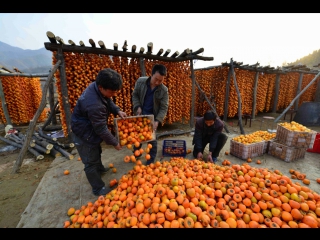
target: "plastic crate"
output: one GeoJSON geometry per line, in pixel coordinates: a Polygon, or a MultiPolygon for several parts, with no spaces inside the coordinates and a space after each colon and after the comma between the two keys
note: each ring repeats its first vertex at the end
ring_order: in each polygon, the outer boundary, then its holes
{"type": "Polygon", "coordinates": [[[277,126],[276,139],[278,142],[282,143],[287,146],[293,147],[308,148],[312,148],[314,143],[315,138],[317,134],[317,132],[313,131],[309,132],[305,132],[291,131],[278,124],[277,126]]]}
{"type": "MultiPolygon", "coordinates": [[[[150,124],[149,122],[148,126],[151,126],[152,132],[152,139],[141,141],[142,143],[144,142],[148,142],[154,140],[156,140],[156,134],[154,130],[153,132],[154,115],[140,115],[138,116],[130,116],[125,118],[128,119],[137,118],[141,118],[148,117],[146,118],[150,119],[150,124]]],[[[114,126],[115,136],[119,142],[120,142],[118,126],[118,121],[123,118],[114,118],[114,126]]],[[[130,134],[130,132],[127,133],[130,134]]]]}
{"type": "Polygon", "coordinates": [[[163,143],[162,156],[166,157],[185,157],[186,155],[186,141],[184,140],[163,140],[163,143]]]}
{"type": "Polygon", "coordinates": [[[304,158],[307,148],[302,148],[290,147],[276,141],[272,141],[269,143],[269,147],[268,154],[283,160],[286,162],[290,162],[297,159],[304,158]]]}
{"type": "Polygon", "coordinates": [[[264,147],[266,143],[266,141],[259,142],[251,144],[245,144],[237,142],[233,140],[230,140],[230,154],[235,156],[241,159],[246,160],[249,158],[252,158],[257,157],[263,155],[264,151],[264,147]]]}
{"type": "Polygon", "coordinates": [[[317,133],[314,143],[312,148],[307,149],[308,152],[319,153],[320,153],[320,133],[317,133]]]}

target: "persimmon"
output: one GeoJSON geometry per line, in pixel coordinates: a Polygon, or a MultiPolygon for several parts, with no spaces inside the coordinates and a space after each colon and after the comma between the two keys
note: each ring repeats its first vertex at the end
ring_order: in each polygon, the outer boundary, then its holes
{"type": "Polygon", "coordinates": [[[68,170],[64,170],[63,174],[64,172],[64,175],[69,175],[70,173],[70,171],[68,170]]]}

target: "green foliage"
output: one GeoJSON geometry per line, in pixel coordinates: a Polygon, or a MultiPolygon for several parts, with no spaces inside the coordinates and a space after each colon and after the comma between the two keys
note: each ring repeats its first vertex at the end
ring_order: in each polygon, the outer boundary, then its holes
{"type": "Polygon", "coordinates": [[[306,65],[306,67],[312,68],[320,64],[320,49],[318,50],[316,50],[312,53],[307,56],[303,57],[299,59],[294,62],[290,63],[287,63],[287,65],[300,65],[298,64],[306,65]]]}

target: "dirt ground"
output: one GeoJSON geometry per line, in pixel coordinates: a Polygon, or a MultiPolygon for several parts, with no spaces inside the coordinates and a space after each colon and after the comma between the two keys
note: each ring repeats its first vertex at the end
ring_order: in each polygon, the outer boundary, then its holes
{"type": "MultiPolygon", "coordinates": [[[[45,155],[45,158],[41,160],[35,161],[34,157],[29,153],[26,154],[25,158],[18,174],[12,174],[13,166],[19,155],[19,149],[9,153],[0,153],[0,228],[15,228],[19,222],[23,213],[27,207],[44,175],[52,167],[51,165],[55,158],[49,155],[45,155]]],[[[192,129],[189,124],[176,123],[170,125],[166,124],[158,129],[158,134],[179,130],[182,132],[190,132],[183,135],[190,140],[192,136],[190,133],[192,129]]],[[[243,123],[245,133],[250,133],[260,129],[260,118],[267,114],[263,114],[257,116],[252,122],[251,128],[249,125],[249,120],[246,126],[244,120],[243,123]]],[[[229,136],[235,136],[240,134],[240,129],[237,125],[238,119],[234,118],[232,119],[228,119],[226,123],[231,135],[229,136]]],[[[122,164],[118,164],[117,167],[118,171],[116,176],[124,174],[128,171],[126,168],[121,169],[122,164]]],[[[274,160],[278,164],[280,169],[284,167],[288,168],[291,167],[281,160],[274,160]]],[[[319,192],[320,187],[316,185],[314,178],[311,187],[309,188],[316,187],[315,191],[319,192]]],[[[175,135],[166,135],[158,138],[159,140],[174,136],[175,135]]],[[[24,132],[27,128],[27,126],[23,127],[14,127],[24,132]]],[[[4,127],[0,128],[0,135],[5,136],[4,127]]],[[[320,126],[310,128],[320,133],[320,126]]],[[[319,154],[314,153],[310,153],[315,160],[319,154]]],[[[0,148],[7,145],[0,140],[0,148]]],[[[229,146],[225,146],[223,150],[229,150],[229,146]]],[[[187,148],[191,149],[193,147],[189,144],[187,148]]],[[[272,116],[277,117],[279,114],[273,114],[272,116]]],[[[107,148],[109,147],[103,144],[103,148],[107,148]]],[[[316,169],[320,168],[319,164],[317,164],[316,169]]],[[[222,158],[222,154],[219,155],[220,159],[222,158]]],[[[229,157],[232,159],[237,159],[234,157],[229,157]]],[[[221,160],[217,163],[221,165],[221,160]]],[[[279,122],[283,122],[282,118],[279,122]]],[[[266,115],[271,116],[271,113],[266,115]]],[[[76,153],[73,152],[76,158],[76,153]]],[[[317,177],[320,177],[319,172],[317,177]]],[[[312,177],[315,178],[316,174],[312,177]]],[[[287,116],[287,122],[289,117],[287,116]]],[[[276,129],[276,124],[274,126],[276,129]]]]}

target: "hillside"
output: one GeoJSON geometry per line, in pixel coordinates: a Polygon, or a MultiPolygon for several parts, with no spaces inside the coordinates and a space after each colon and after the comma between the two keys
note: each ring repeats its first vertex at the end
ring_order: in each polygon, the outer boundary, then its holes
{"type": "Polygon", "coordinates": [[[302,65],[307,65],[305,66],[312,69],[314,66],[318,66],[320,63],[320,49],[318,50],[316,50],[312,53],[307,56],[303,57],[299,59],[294,62],[290,63],[287,64],[290,65],[297,65],[301,64],[302,65]]]}
{"type": "Polygon", "coordinates": [[[43,48],[36,50],[24,50],[20,48],[11,46],[7,44],[0,41],[0,65],[2,65],[8,69],[12,71],[16,68],[25,73],[45,73],[49,71],[52,67],[52,52],[47,50],[43,48]]]}

